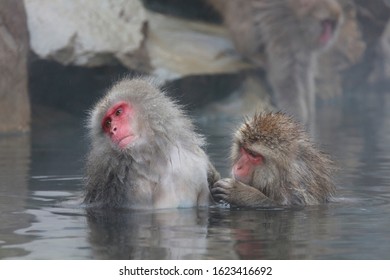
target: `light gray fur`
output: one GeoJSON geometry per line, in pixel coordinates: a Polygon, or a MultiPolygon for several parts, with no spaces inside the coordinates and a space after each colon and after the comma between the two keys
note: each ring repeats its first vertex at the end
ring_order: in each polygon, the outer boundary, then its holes
{"type": "Polygon", "coordinates": [[[158,208],[206,206],[209,198],[207,179],[212,183],[220,177],[215,170],[202,148],[205,142],[202,136],[195,132],[195,128],[192,122],[185,114],[180,106],[163,93],[151,78],[136,78],[134,79],[124,79],[115,84],[108,92],[95,106],[89,116],[88,126],[91,143],[91,149],[87,159],[85,203],[89,205],[100,207],[158,208]],[[108,109],[119,101],[130,102],[135,110],[137,139],[122,151],[104,133],[101,127],[101,121],[108,109]]]}

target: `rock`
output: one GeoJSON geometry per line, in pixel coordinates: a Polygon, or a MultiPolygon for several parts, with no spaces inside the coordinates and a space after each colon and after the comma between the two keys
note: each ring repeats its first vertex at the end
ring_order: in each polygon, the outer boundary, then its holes
{"type": "Polygon", "coordinates": [[[131,65],[134,58],[132,54],[139,49],[144,38],[142,31],[146,19],[144,9],[140,1],[136,0],[129,1],[125,0],[110,0],[88,1],[76,0],[72,1],[62,0],[25,0],[28,22],[31,38],[31,48],[41,58],[52,59],[65,65],[79,65],[91,67],[114,63],[118,60],[126,65],[131,65]]]}
{"type": "Polygon", "coordinates": [[[28,23],[31,36],[31,48],[40,58],[54,60],[64,65],[71,65],[91,67],[101,66],[118,62],[129,69],[137,70],[158,76],[163,80],[170,80],[189,75],[223,73],[227,73],[250,67],[235,53],[226,31],[222,27],[212,24],[180,19],[147,11],[139,0],[128,1],[122,0],[83,1],[79,0],[70,1],[63,0],[25,0],[28,17],[28,23]]]}
{"type": "Polygon", "coordinates": [[[30,108],[27,87],[28,78],[27,69],[27,58],[29,46],[28,34],[26,20],[26,16],[22,0],[2,0],[0,3],[0,92],[0,133],[16,132],[29,130],[30,114],[30,108]]]}
{"type": "Polygon", "coordinates": [[[226,29],[218,25],[187,20],[157,14],[148,11],[148,29],[146,42],[146,46],[153,72],[157,76],[165,80],[171,80],[190,75],[230,73],[253,67],[242,61],[241,57],[235,51],[226,29]]]}

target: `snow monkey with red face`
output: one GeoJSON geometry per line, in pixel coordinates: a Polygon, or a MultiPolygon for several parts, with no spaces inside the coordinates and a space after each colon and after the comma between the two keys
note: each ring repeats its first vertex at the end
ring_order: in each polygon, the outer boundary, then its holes
{"type": "Polygon", "coordinates": [[[182,109],[158,88],[151,79],[139,78],[122,80],[113,86],[108,92],[95,106],[90,114],[88,124],[91,147],[87,160],[86,169],[86,185],[84,203],[89,206],[99,207],[152,209],[207,206],[211,198],[208,186],[219,179],[219,175],[216,171],[203,150],[204,140],[195,130],[193,123],[184,113],[182,109]]]}
{"type": "Polygon", "coordinates": [[[257,114],[242,125],[234,135],[232,150],[232,178],[221,179],[211,187],[211,192],[215,200],[227,202],[234,206],[249,207],[297,206],[313,205],[328,202],[334,194],[335,190],[331,175],[334,170],[333,164],[329,157],[317,149],[299,123],[282,113],[264,113],[257,114]]]}

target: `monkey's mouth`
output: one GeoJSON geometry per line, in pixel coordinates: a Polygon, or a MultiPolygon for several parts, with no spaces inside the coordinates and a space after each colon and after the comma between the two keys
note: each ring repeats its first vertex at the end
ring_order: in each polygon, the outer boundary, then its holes
{"type": "Polygon", "coordinates": [[[129,134],[131,135],[128,135],[118,140],[117,143],[118,146],[123,149],[125,148],[131,143],[135,140],[136,136],[133,135],[133,134],[129,134]]]}
{"type": "Polygon", "coordinates": [[[329,43],[332,39],[333,38],[337,23],[335,20],[327,19],[321,21],[321,28],[322,28],[319,40],[320,45],[325,46],[329,43]]]}
{"type": "Polygon", "coordinates": [[[239,176],[232,170],[232,175],[231,173],[232,178],[236,179],[235,180],[245,184],[249,184],[250,183],[250,179],[249,177],[245,177],[239,176]]]}

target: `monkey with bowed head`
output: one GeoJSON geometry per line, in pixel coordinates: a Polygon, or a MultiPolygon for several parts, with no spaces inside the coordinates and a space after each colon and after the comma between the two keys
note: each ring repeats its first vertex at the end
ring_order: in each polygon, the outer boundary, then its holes
{"type": "Polygon", "coordinates": [[[242,207],[302,206],[318,204],[328,202],[334,194],[335,188],[331,178],[334,169],[333,164],[329,157],[317,149],[299,123],[282,113],[265,113],[257,114],[242,125],[235,134],[232,149],[232,178],[219,179],[211,188],[211,192],[215,200],[228,202],[232,205],[242,207]]]}
{"type": "Polygon", "coordinates": [[[220,178],[216,171],[203,150],[204,140],[195,130],[193,123],[184,113],[180,107],[154,85],[153,81],[143,78],[123,79],[113,86],[108,92],[96,105],[90,113],[88,124],[91,147],[87,160],[86,169],[86,185],[84,202],[87,206],[100,207],[150,209],[207,206],[211,198],[208,187],[220,178]]]}

